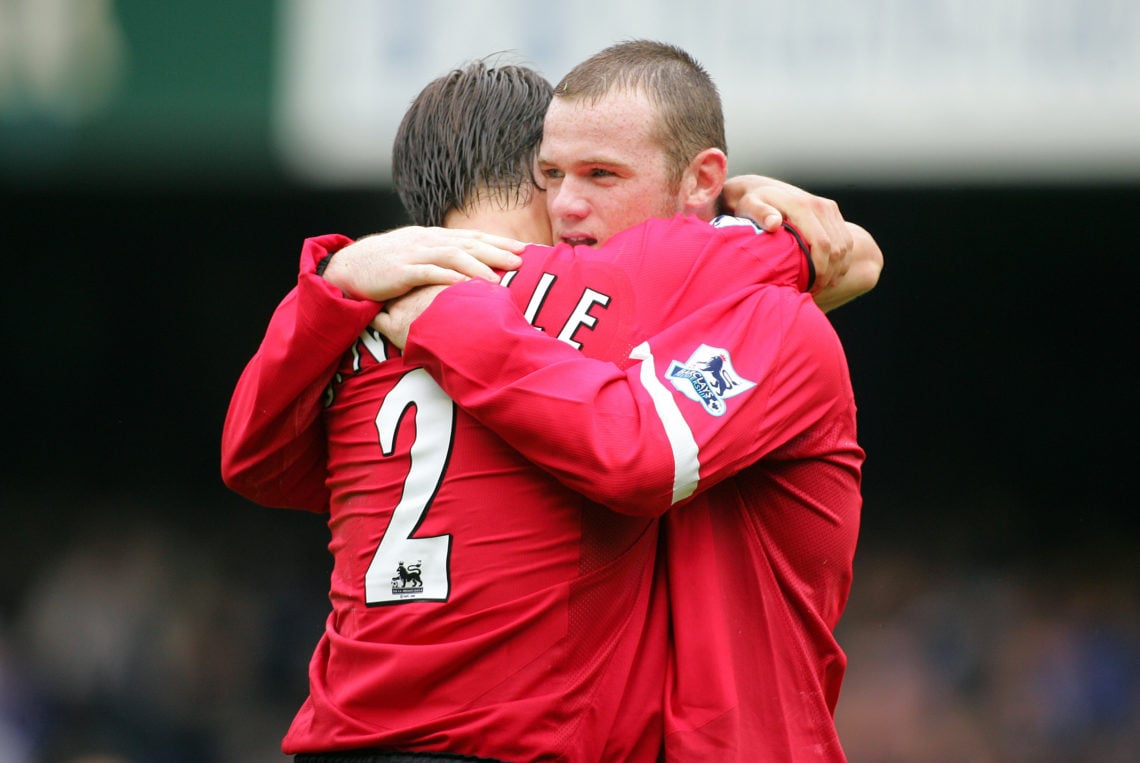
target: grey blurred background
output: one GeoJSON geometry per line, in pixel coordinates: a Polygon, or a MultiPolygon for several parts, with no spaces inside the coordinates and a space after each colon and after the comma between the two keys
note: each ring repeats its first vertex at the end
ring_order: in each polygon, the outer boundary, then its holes
{"type": "Polygon", "coordinates": [[[732,170],[773,174],[830,197],[878,238],[888,262],[878,289],[832,316],[848,349],[867,453],[864,520],[851,602],[839,633],[851,661],[837,717],[851,761],[1133,761],[1140,744],[1140,594],[1135,470],[1137,318],[1130,301],[1140,277],[1140,6],[1124,0],[808,0],[798,3],[565,0],[561,3],[319,0],[170,3],[147,0],[0,0],[0,240],[2,247],[3,428],[9,444],[0,469],[0,761],[283,761],[277,744],[306,692],[306,665],[327,613],[327,532],[319,517],[257,507],[227,492],[218,477],[218,442],[228,396],[278,300],[292,285],[302,238],[330,231],[358,235],[406,223],[387,176],[390,139],[408,101],[425,82],[470,59],[498,51],[557,80],[576,61],[618,39],[648,37],[679,43],[703,61],[723,90],[732,170]]]}

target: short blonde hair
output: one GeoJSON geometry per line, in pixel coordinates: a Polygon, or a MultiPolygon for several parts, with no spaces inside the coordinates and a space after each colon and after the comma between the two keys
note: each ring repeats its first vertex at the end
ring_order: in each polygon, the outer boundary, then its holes
{"type": "Polygon", "coordinates": [[[554,88],[554,98],[596,103],[614,91],[629,90],[644,93],[657,109],[659,118],[654,130],[654,137],[666,154],[671,181],[678,182],[692,159],[707,148],[717,148],[727,154],[723,110],[718,90],[706,70],[687,52],[675,45],[647,40],[630,40],[610,46],[574,67],[554,88]]]}

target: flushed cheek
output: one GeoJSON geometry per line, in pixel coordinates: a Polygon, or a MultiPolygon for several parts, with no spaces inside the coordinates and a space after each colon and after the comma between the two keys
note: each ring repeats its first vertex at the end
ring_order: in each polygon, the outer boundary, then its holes
{"type": "Polygon", "coordinates": [[[604,214],[599,211],[599,215],[603,217],[612,232],[616,232],[640,223],[651,217],[659,216],[658,209],[643,196],[620,199],[615,199],[613,204],[608,208],[604,214]]]}

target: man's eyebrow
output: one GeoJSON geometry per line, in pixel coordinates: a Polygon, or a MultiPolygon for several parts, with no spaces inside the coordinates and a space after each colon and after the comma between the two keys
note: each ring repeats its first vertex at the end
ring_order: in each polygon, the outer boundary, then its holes
{"type": "Polygon", "coordinates": [[[599,165],[617,168],[625,168],[629,166],[627,162],[622,161],[603,155],[590,155],[576,158],[570,161],[554,162],[547,158],[541,155],[537,158],[540,164],[556,164],[563,167],[584,166],[592,166],[599,165]]]}

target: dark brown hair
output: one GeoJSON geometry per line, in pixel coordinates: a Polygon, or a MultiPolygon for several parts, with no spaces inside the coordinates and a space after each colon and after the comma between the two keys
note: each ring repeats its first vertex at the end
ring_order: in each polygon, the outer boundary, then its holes
{"type": "Polygon", "coordinates": [[[434,80],[415,98],[400,124],[393,146],[393,181],[404,206],[415,225],[442,226],[446,215],[453,209],[468,210],[473,203],[491,198],[507,207],[525,202],[536,185],[534,163],[541,140],[543,120],[553,91],[548,81],[528,67],[515,65],[493,66],[484,58],[434,80]]]}

